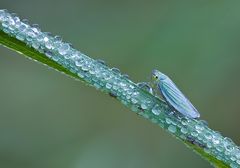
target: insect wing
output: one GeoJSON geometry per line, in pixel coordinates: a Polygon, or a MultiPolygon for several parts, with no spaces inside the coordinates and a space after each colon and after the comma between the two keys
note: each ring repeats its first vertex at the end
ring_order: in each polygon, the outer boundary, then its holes
{"type": "Polygon", "coordinates": [[[191,103],[183,94],[171,80],[170,78],[166,78],[166,79],[160,81],[160,82],[158,85],[159,88],[162,94],[166,101],[178,111],[184,115],[187,116],[191,118],[199,118],[200,116],[199,112],[196,109],[191,103]]]}

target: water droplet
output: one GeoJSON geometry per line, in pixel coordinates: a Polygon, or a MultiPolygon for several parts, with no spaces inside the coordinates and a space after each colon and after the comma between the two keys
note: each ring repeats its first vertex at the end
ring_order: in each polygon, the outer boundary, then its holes
{"type": "Polygon", "coordinates": [[[59,36],[54,36],[54,41],[59,42],[63,41],[61,40],[63,39],[59,36]]]}
{"type": "Polygon", "coordinates": [[[127,101],[128,100],[131,98],[128,94],[126,97],[127,101]]]}
{"type": "Polygon", "coordinates": [[[138,102],[135,98],[131,98],[132,103],[135,104],[138,102]]]}
{"type": "Polygon", "coordinates": [[[109,83],[106,83],[106,87],[107,89],[111,89],[112,87],[113,86],[109,83]]]}
{"type": "Polygon", "coordinates": [[[122,82],[121,82],[118,84],[122,87],[126,87],[126,84],[122,82]]]}
{"type": "Polygon", "coordinates": [[[95,67],[93,66],[91,67],[90,68],[89,73],[93,75],[94,73],[95,75],[95,67]]]}
{"type": "Polygon", "coordinates": [[[212,139],[212,136],[210,132],[206,132],[204,135],[204,137],[208,140],[212,139]]]}
{"type": "Polygon", "coordinates": [[[117,68],[113,67],[111,70],[116,73],[120,73],[120,70],[117,68]]]}
{"type": "Polygon", "coordinates": [[[166,122],[167,124],[171,124],[172,122],[170,118],[166,118],[166,122]]]}
{"type": "Polygon", "coordinates": [[[82,65],[82,70],[84,71],[88,71],[89,69],[89,65],[85,63],[85,64],[82,65]]]}
{"type": "Polygon", "coordinates": [[[94,85],[96,89],[100,89],[101,87],[98,83],[94,83],[94,85]]]}
{"type": "Polygon", "coordinates": [[[125,74],[124,74],[121,76],[127,79],[129,79],[129,75],[125,74]]]}
{"type": "Polygon", "coordinates": [[[204,148],[204,151],[209,154],[210,152],[211,151],[207,148],[204,148]]]}
{"type": "Polygon", "coordinates": [[[53,55],[52,59],[57,62],[58,62],[60,58],[57,56],[53,55]]]}
{"type": "Polygon", "coordinates": [[[174,125],[170,125],[168,128],[168,129],[171,133],[175,133],[177,129],[176,128],[174,125]]]}
{"type": "Polygon", "coordinates": [[[195,127],[197,132],[199,133],[203,131],[204,130],[203,126],[199,125],[196,125],[195,127]]]}
{"type": "Polygon", "coordinates": [[[47,41],[45,44],[46,48],[48,49],[52,49],[53,47],[52,42],[51,41],[47,41]]]}
{"type": "Polygon", "coordinates": [[[44,42],[48,42],[49,40],[49,39],[46,35],[43,39],[44,42]]]}
{"type": "Polygon", "coordinates": [[[188,132],[186,128],[182,127],[181,130],[182,133],[185,134],[188,132]]]}
{"type": "Polygon", "coordinates": [[[151,121],[156,124],[158,121],[157,119],[153,118],[152,117],[151,121]]]}
{"type": "Polygon", "coordinates": [[[138,108],[136,106],[132,106],[131,109],[132,111],[137,112],[138,108]]]}
{"type": "Polygon", "coordinates": [[[239,151],[235,153],[237,154],[235,154],[238,160],[239,159],[240,161],[240,151],[238,150],[239,151]]]}
{"type": "Polygon", "coordinates": [[[195,137],[199,135],[198,134],[196,131],[192,131],[191,134],[194,138],[195,137]]]}
{"type": "MultiPolygon", "coordinates": [[[[32,41],[36,36],[34,32],[30,29],[27,29],[26,34],[26,38],[28,42],[32,42],[32,41]]],[[[31,43],[28,44],[31,45],[31,43]]]]}
{"type": "Polygon", "coordinates": [[[208,148],[212,148],[212,146],[213,146],[211,142],[208,142],[207,145],[208,148]]]}
{"type": "Polygon", "coordinates": [[[29,25],[29,23],[28,19],[22,19],[22,22],[28,25],[29,25]]]}
{"type": "Polygon", "coordinates": [[[212,141],[214,145],[218,145],[220,142],[220,140],[216,137],[215,136],[212,140],[212,141]]]}
{"type": "Polygon", "coordinates": [[[229,158],[233,161],[236,161],[236,158],[233,156],[229,158]]]}
{"type": "Polygon", "coordinates": [[[225,149],[220,145],[219,145],[215,148],[220,152],[221,152],[225,149]]]}
{"type": "Polygon", "coordinates": [[[132,95],[133,91],[132,93],[132,90],[128,90],[127,93],[129,96],[132,95]]]}
{"type": "Polygon", "coordinates": [[[231,163],[230,166],[232,168],[238,168],[238,167],[235,163],[231,163]]]}
{"type": "Polygon", "coordinates": [[[182,120],[181,124],[182,122],[182,125],[186,126],[184,125],[187,125],[188,121],[186,120],[182,120]]]}
{"type": "Polygon", "coordinates": [[[53,57],[53,53],[49,51],[46,51],[45,53],[47,57],[52,58],[53,57]]]}
{"type": "Polygon", "coordinates": [[[66,43],[63,43],[58,49],[59,53],[62,55],[68,54],[67,53],[70,48],[70,45],[66,43]]]}
{"type": "Polygon", "coordinates": [[[144,118],[149,119],[149,116],[147,114],[143,113],[141,114],[144,118]]]}
{"type": "Polygon", "coordinates": [[[6,9],[2,9],[1,11],[0,9],[0,20],[3,21],[6,17],[7,10],[6,9]]]}
{"type": "Polygon", "coordinates": [[[82,59],[78,59],[75,61],[75,65],[79,67],[81,67],[83,63],[83,60],[82,59]]]}
{"type": "Polygon", "coordinates": [[[79,70],[78,75],[80,78],[84,78],[85,74],[84,76],[84,72],[80,71],[79,70]]]}
{"type": "Polygon", "coordinates": [[[236,161],[239,166],[240,164],[240,160],[238,160],[236,161]]]}
{"type": "Polygon", "coordinates": [[[132,95],[134,97],[138,96],[139,94],[139,92],[135,91],[134,91],[132,95]]]}
{"type": "Polygon", "coordinates": [[[208,126],[208,122],[205,120],[200,120],[200,121],[203,125],[208,126]]]}
{"type": "Polygon", "coordinates": [[[106,65],[104,60],[98,59],[95,61],[103,65],[106,65]]]}
{"type": "Polygon", "coordinates": [[[32,30],[37,34],[41,31],[38,24],[33,24],[32,26],[32,30]]]}
{"type": "Polygon", "coordinates": [[[116,85],[114,85],[113,88],[114,90],[118,90],[118,86],[116,85]]]}
{"type": "Polygon", "coordinates": [[[144,101],[142,104],[141,102],[141,107],[143,110],[147,109],[147,105],[144,101]]]}
{"type": "Polygon", "coordinates": [[[21,23],[20,27],[19,25],[19,32],[22,32],[26,30],[27,28],[27,27],[24,23],[21,23]]]}
{"type": "Polygon", "coordinates": [[[36,49],[37,51],[39,49],[40,45],[37,41],[33,41],[32,43],[32,47],[36,49]]]}
{"type": "Polygon", "coordinates": [[[158,104],[156,104],[152,109],[152,113],[156,115],[159,115],[161,111],[160,112],[160,108],[158,104]]]}
{"type": "Polygon", "coordinates": [[[225,137],[223,141],[223,145],[228,152],[230,152],[234,149],[233,145],[233,141],[229,138],[225,137]]]}

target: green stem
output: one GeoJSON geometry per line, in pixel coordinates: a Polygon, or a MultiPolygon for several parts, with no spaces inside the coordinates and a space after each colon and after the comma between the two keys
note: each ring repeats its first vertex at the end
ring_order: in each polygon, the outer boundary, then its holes
{"type": "Polygon", "coordinates": [[[22,32],[12,22],[8,22],[9,16],[5,20],[1,22],[1,11],[0,14],[0,44],[19,53],[24,55],[29,58],[35,60],[66,74],[76,79],[81,80],[90,85],[115,97],[134,112],[156,124],[166,130],[175,137],[180,140],[190,148],[212,164],[217,167],[240,167],[240,152],[239,147],[228,138],[224,137],[219,133],[211,129],[200,120],[193,119],[178,115],[173,115],[175,114],[167,104],[139,87],[133,82],[125,77],[121,74],[114,71],[111,68],[92,59],[83,54],[79,54],[78,56],[74,56],[78,51],[70,47],[65,43],[61,42],[58,46],[46,47],[48,43],[55,44],[54,38],[39,31],[37,32],[38,36],[31,37],[27,31],[33,29],[30,25],[26,31],[22,32]],[[38,40],[43,34],[48,40],[38,40]],[[39,47],[30,47],[35,46],[36,42],[39,42],[39,47]],[[65,47],[69,53],[61,50],[65,47]],[[17,38],[20,33],[24,38],[17,38]],[[7,25],[11,23],[13,28],[7,25]]]}

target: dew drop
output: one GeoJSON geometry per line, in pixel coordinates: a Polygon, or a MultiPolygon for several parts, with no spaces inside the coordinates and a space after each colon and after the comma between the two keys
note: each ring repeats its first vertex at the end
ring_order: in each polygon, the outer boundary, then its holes
{"type": "Polygon", "coordinates": [[[186,128],[182,127],[181,130],[182,133],[185,134],[188,132],[186,128]]]}
{"type": "Polygon", "coordinates": [[[49,40],[49,39],[46,35],[43,39],[44,42],[48,42],[49,40]]]}
{"type": "Polygon", "coordinates": [[[204,151],[209,154],[210,152],[211,151],[207,148],[204,148],[204,151]]]}
{"type": "Polygon", "coordinates": [[[83,72],[84,71],[88,71],[89,70],[89,66],[87,64],[83,64],[82,67],[83,72]]]}
{"type": "Polygon", "coordinates": [[[26,38],[21,34],[20,33],[18,34],[17,34],[16,38],[21,41],[22,41],[26,38]]]}
{"type": "Polygon", "coordinates": [[[203,126],[199,125],[196,125],[195,127],[197,132],[199,133],[203,131],[204,130],[203,126]]]}
{"type": "Polygon", "coordinates": [[[138,102],[137,99],[133,98],[131,98],[132,103],[135,104],[138,102]]]}
{"type": "Polygon", "coordinates": [[[156,124],[158,121],[157,119],[153,118],[152,117],[151,121],[156,124]]]}
{"type": "Polygon", "coordinates": [[[218,138],[213,138],[212,140],[213,144],[218,145],[220,142],[218,138]]]}
{"type": "Polygon", "coordinates": [[[233,161],[236,161],[236,158],[233,156],[229,158],[233,161]]]}
{"type": "Polygon", "coordinates": [[[53,53],[49,51],[45,52],[46,56],[50,58],[54,57],[53,56],[53,53]]]}
{"type": "Polygon", "coordinates": [[[238,150],[236,154],[237,159],[239,159],[240,161],[240,151],[238,150]]]}
{"type": "Polygon", "coordinates": [[[103,65],[106,65],[105,61],[100,59],[98,59],[95,61],[103,65]]]}
{"type": "Polygon", "coordinates": [[[125,74],[122,75],[122,76],[127,79],[129,79],[129,75],[125,74]]]}
{"type": "Polygon", "coordinates": [[[113,86],[109,83],[106,83],[106,87],[107,89],[111,89],[112,87],[113,86]]]}
{"type": "Polygon", "coordinates": [[[195,131],[191,132],[191,134],[193,137],[197,137],[198,135],[199,134],[195,131]]]}
{"type": "Polygon", "coordinates": [[[232,145],[233,143],[233,141],[229,138],[225,137],[223,141],[223,145],[228,152],[230,152],[234,149],[232,145]]]}
{"type": "Polygon", "coordinates": [[[131,109],[133,112],[137,112],[138,108],[136,106],[132,106],[131,109]]]}
{"type": "Polygon", "coordinates": [[[94,86],[97,88],[95,89],[100,89],[101,87],[98,83],[94,83],[94,86]]]}
{"type": "Polygon", "coordinates": [[[144,114],[141,114],[144,118],[149,119],[149,116],[147,114],[143,113],[144,114]]]}
{"type": "Polygon", "coordinates": [[[203,125],[208,126],[208,122],[205,120],[200,120],[200,121],[203,125]]]}
{"type": "Polygon", "coordinates": [[[57,62],[57,60],[58,62],[60,58],[57,56],[53,55],[52,59],[57,62]]]}
{"type": "Polygon", "coordinates": [[[213,146],[211,142],[208,142],[207,145],[208,148],[212,148],[212,146],[213,146]]]}
{"type": "Polygon", "coordinates": [[[80,78],[84,78],[85,75],[84,74],[81,70],[80,72],[79,70],[78,75],[80,78]]]}
{"type": "Polygon", "coordinates": [[[219,145],[215,148],[220,152],[221,152],[225,149],[220,145],[219,145]]]}
{"type": "Polygon", "coordinates": [[[66,43],[63,43],[58,49],[59,53],[62,55],[68,54],[67,53],[70,48],[70,45],[66,43]]]}
{"type": "Polygon", "coordinates": [[[40,31],[40,29],[38,24],[34,24],[32,25],[32,29],[37,35],[40,31]]]}
{"type": "Polygon", "coordinates": [[[177,129],[176,128],[174,125],[170,125],[168,128],[168,129],[171,133],[175,133],[177,129]]]}
{"type": "Polygon", "coordinates": [[[120,73],[120,70],[117,68],[113,67],[111,70],[116,73],[120,73]]]}
{"type": "Polygon", "coordinates": [[[144,101],[142,104],[141,102],[141,107],[143,110],[147,109],[147,106],[144,101]]]}
{"type": "Polygon", "coordinates": [[[212,139],[212,137],[211,133],[207,132],[204,134],[204,137],[208,140],[212,139]]]}
{"type": "Polygon", "coordinates": [[[170,118],[166,118],[166,122],[167,124],[171,124],[172,122],[170,118]]]}
{"type": "Polygon", "coordinates": [[[47,41],[45,44],[46,48],[48,49],[52,49],[53,47],[52,42],[51,41],[47,41]]]}
{"type": "Polygon", "coordinates": [[[152,109],[152,113],[156,115],[159,115],[161,111],[160,112],[160,108],[158,104],[156,104],[152,109]]]}
{"type": "Polygon", "coordinates": [[[116,85],[114,85],[113,88],[114,90],[118,90],[118,86],[116,85]]]}
{"type": "Polygon", "coordinates": [[[188,121],[186,120],[182,120],[182,125],[185,125],[183,126],[187,125],[188,121]]]}
{"type": "Polygon", "coordinates": [[[77,61],[76,59],[75,65],[79,67],[83,65],[82,64],[83,60],[79,59],[77,61]]]}

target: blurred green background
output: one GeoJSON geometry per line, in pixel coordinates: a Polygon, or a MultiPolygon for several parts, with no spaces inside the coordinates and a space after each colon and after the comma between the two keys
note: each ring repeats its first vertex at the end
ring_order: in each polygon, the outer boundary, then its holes
{"type": "MultiPolygon", "coordinates": [[[[149,80],[149,75],[152,69],[156,68],[169,75],[189,98],[201,113],[202,118],[207,120],[211,128],[220,131],[223,135],[231,137],[236,143],[240,144],[239,120],[240,96],[240,1],[208,1],[183,1],[175,0],[143,1],[123,0],[119,1],[101,0],[92,1],[84,0],[53,1],[45,0],[38,1],[28,0],[0,0],[0,7],[17,13],[23,18],[29,19],[31,23],[38,23],[42,29],[62,36],[66,40],[91,57],[105,60],[109,65],[119,68],[123,73],[127,73],[136,82],[149,80]]],[[[118,102],[108,96],[42,65],[26,59],[22,56],[1,46],[0,48],[0,167],[5,168],[157,168],[192,167],[206,168],[211,166],[174,138],[157,126],[131,112],[118,102]]]]}

